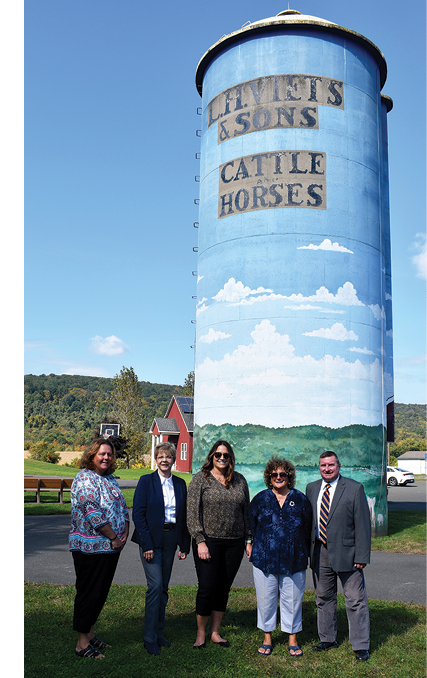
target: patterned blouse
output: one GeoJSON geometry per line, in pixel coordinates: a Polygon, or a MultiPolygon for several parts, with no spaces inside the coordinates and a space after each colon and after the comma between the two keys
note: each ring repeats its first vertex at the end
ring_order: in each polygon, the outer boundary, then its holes
{"type": "Polygon", "coordinates": [[[253,548],[250,560],[256,568],[261,570],[266,574],[281,574],[290,575],[306,569],[309,549],[312,518],[312,509],[310,501],[303,493],[296,489],[292,489],[281,507],[272,489],[267,489],[257,494],[253,499],[250,506],[250,515],[253,538],[253,548]]]}
{"type": "Polygon", "coordinates": [[[126,522],[129,522],[129,513],[122,493],[115,478],[112,474],[103,476],[89,469],[82,469],[76,476],[72,484],[71,493],[72,510],[71,515],[71,529],[69,535],[69,550],[74,551],[81,551],[87,554],[106,553],[118,553],[111,547],[110,540],[98,530],[108,523],[119,537],[123,534],[126,522]]]}
{"type": "Polygon", "coordinates": [[[239,473],[234,472],[234,484],[229,485],[228,489],[211,474],[206,478],[201,470],[193,477],[188,488],[187,503],[187,526],[190,534],[197,544],[205,541],[206,536],[214,538],[235,539],[243,537],[250,539],[249,506],[249,490],[245,477],[239,473]]]}

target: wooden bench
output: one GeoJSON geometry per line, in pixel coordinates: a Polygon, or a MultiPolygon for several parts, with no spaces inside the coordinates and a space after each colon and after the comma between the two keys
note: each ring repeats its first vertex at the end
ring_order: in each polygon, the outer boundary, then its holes
{"type": "Polygon", "coordinates": [[[58,492],[58,500],[60,504],[63,504],[63,491],[70,491],[73,480],[73,478],[46,478],[42,479],[32,478],[24,478],[24,491],[36,491],[36,503],[40,503],[40,492],[44,491],[51,492],[58,492]]]}

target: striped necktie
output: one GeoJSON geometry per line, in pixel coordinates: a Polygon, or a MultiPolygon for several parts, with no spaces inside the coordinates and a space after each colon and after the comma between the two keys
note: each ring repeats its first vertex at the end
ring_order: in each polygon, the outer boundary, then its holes
{"type": "Polygon", "coordinates": [[[322,497],[320,506],[319,525],[319,537],[320,541],[326,545],[327,541],[326,528],[328,520],[330,504],[330,500],[329,493],[330,484],[326,484],[322,497]]]}

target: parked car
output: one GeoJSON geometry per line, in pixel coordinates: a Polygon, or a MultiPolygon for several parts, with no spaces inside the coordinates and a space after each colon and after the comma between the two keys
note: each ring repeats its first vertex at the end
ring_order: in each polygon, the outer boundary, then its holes
{"type": "Polygon", "coordinates": [[[399,468],[395,467],[387,466],[387,484],[391,486],[403,485],[407,485],[409,483],[414,483],[414,476],[412,472],[409,472],[399,468]]]}

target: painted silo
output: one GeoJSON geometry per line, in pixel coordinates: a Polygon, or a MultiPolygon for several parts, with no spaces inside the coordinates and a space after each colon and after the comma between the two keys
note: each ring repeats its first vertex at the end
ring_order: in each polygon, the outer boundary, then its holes
{"type": "Polygon", "coordinates": [[[391,353],[391,334],[384,323],[390,274],[386,133],[385,112],[390,106],[380,100],[386,76],[386,63],[379,49],[364,36],[325,20],[288,10],[275,17],[252,23],[218,41],[203,56],[197,68],[196,83],[202,98],[202,116],[195,374],[195,416],[193,472],[198,471],[211,445],[220,437],[229,440],[235,450],[238,469],[247,477],[252,496],[263,488],[262,471],[271,454],[283,455],[297,465],[297,486],[304,491],[306,483],[318,477],[318,456],[325,448],[338,452],[344,474],[363,482],[370,504],[375,533],[386,531],[387,515],[384,470],[386,455],[386,372],[391,353]]]}

